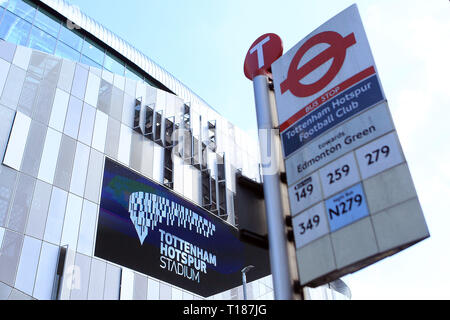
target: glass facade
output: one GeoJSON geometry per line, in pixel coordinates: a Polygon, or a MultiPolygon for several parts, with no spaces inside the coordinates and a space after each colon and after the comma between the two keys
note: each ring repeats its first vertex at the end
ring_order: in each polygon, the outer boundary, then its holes
{"type": "Polygon", "coordinates": [[[136,70],[122,59],[107,49],[99,45],[79,32],[77,26],[62,20],[45,11],[44,9],[27,0],[0,0],[0,39],[19,45],[28,47],[63,58],[77,62],[80,62],[96,68],[103,69],[130,79],[141,81],[153,86],[158,87],[153,79],[148,75],[136,70]]]}
{"type": "MultiPolygon", "coordinates": [[[[232,225],[237,225],[237,218],[233,203],[236,192],[235,175],[237,171],[255,181],[260,182],[258,145],[242,130],[234,126],[208,106],[195,100],[189,101],[164,90],[159,90],[161,83],[133,68],[129,61],[110,52],[108,46],[102,47],[62,20],[46,12],[34,1],[0,0],[0,39],[0,69],[0,157],[3,161],[0,165],[0,299],[204,299],[191,292],[100,258],[94,255],[96,227],[99,212],[104,164],[107,157],[166,187],[232,225]],[[55,278],[61,283],[60,291],[55,292],[55,278]],[[63,269],[59,268],[61,256],[64,260],[63,269]]],[[[248,299],[273,299],[273,287],[271,275],[248,283],[248,299]]],[[[243,287],[239,286],[207,299],[243,299],[243,287]]]]}

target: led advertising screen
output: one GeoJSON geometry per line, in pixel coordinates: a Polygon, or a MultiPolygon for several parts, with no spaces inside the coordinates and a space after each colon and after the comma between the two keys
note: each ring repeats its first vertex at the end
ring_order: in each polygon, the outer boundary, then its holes
{"type": "Polygon", "coordinates": [[[96,239],[95,256],[118,264],[205,297],[242,285],[242,269],[249,265],[256,266],[247,275],[247,281],[252,281],[270,274],[270,269],[268,252],[240,241],[237,229],[214,215],[163,186],[107,158],[105,163],[96,239]]]}

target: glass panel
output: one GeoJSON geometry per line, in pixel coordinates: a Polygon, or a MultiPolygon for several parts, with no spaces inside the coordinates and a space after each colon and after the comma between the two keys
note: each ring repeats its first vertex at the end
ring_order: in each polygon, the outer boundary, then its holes
{"type": "Polygon", "coordinates": [[[86,180],[85,198],[95,203],[99,203],[100,186],[102,181],[103,171],[104,155],[92,149],[89,162],[88,173],[86,180]]]}
{"type": "Polygon", "coordinates": [[[12,43],[24,46],[27,44],[28,36],[31,28],[31,24],[11,13],[6,11],[4,17],[0,26],[0,38],[12,43]]]}
{"type": "Polygon", "coordinates": [[[143,144],[144,140],[142,135],[138,133],[133,131],[132,133],[131,150],[133,150],[130,155],[130,166],[137,171],[141,171],[142,155],[143,144]]]}
{"type": "Polygon", "coordinates": [[[38,11],[35,16],[34,25],[38,27],[44,31],[55,37],[57,37],[59,33],[60,26],[60,22],[57,18],[50,14],[45,12],[38,11]]]}
{"type": "Polygon", "coordinates": [[[56,45],[55,55],[59,57],[63,58],[77,62],[80,60],[80,52],[77,51],[73,49],[69,46],[61,42],[58,42],[57,47],[56,45]]]}
{"type": "Polygon", "coordinates": [[[25,236],[22,251],[18,269],[15,283],[15,287],[21,291],[29,295],[32,295],[36,273],[39,260],[39,256],[42,242],[31,237],[25,236]]]}
{"type": "Polygon", "coordinates": [[[85,184],[88,167],[89,159],[90,148],[83,144],[78,142],[75,157],[74,163],[73,167],[72,178],[70,185],[70,191],[80,196],[84,195],[85,184]]]}
{"type": "Polygon", "coordinates": [[[26,71],[14,65],[11,65],[3,91],[0,102],[1,104],[10,108],[11,109],[16,110],[25,79],[26,75],[26,71]]]}
{"type": "Polygon", "coordinates": [[[135,276],[134,280],[133,293],[133,300],[146,300],[147,298],[147,278],[144,276],[136,273],[135,276]]]}
{"type": "MultiPolygon", "coordinates": [[[[87,300],[102,300],[103,298],[105,284],[106,266],[106,262],[95,259],[92,259],[91,267],[90,272],[89,286],[87,300]]],[[[94,223],[95,225],[95,220],[94,223]]]]}
{"type": "Polygon", "coordinates": [[[0,251],[0,265],[2,266],[0,269],[0,281],[11,286],[14,286],[14,281],[19,261],[20,254],[23,240],[23,236],[9,230],[5,230],[3,238],[2,245],[0,251]]]}
{"type": "Polygon", "coordinates": [[[134,277],[134,273],[131,270],[124,268],[122,270],[121,280],[120,293],[120,300],[132,300],[133,298],[134,277]]]}
{"type": "Polygon", "coordinates": [[[172,287],[164,283],[160,283],[160,300],[172,300],[172,287]]]}
{"type": "Polygon", "coordinates": [[[24,153],[27,139],[32,119],[19,112],[17,112],[9,139],[5,155],[2,163],[19,171],[21,167],[22,160],[24,153]]]}
{"type": "Polygon", "coordinates": [[[80,141],[84,143],[89,146],[91,145],[96,114],[96,109],[93,107],[85,103],[83,109],[82,115],[79,132],[78,139],[80,141]]]}
{"type": "Polygon", "coordinates": [[[83,45],[82,53],[84,55],[92,60],[101,66],[103,65],[104,55],[104,50],[100,47],[92,42],[86,39],[83,45]]]}
{"type": "Polygon", "coordinates": [[[106,270],[105,281],[104,294],[103,299],[106,300],[117,300],[119,299],[120,287],[121,271],[119,267],[109,264],[107,264],[106,270]]]}
{"type": "Polygon", "coordinates": [[[122,118],[122,114],[124,98],[124,92],[116,87],[117,86],[113,86],[112,89],[111,103],[110,116],[111,116],[120,121],[122,118]]]}
{"type": "MultiPolygon", "coordinates": [[[[120,135],[120,127],[121,123],[113,118],[109,117],[108,121],[108,125],[106,139],[105,150],[105,154],[115,159],[117,159],[119,147],[120,135]]],[[[131,133],[130,136],[131,138],[131,133]]]]}
{"type": "Polygon", "coordinates": [[[77,245],[78,235],[78,230],[80,222],[82,206],[82,198],[69,193],[67,204],[66,215],[65,215],[63,228],[61,240],[61,245],[68,245],[70,250],[75,250],[77,245]]]}
{"type": "Polygon", "coordinates": [[[0,196],[0,227],[5,225],[11,201],[13,194],[15,188],[17,175],[17,171],[16,171],[5,166],[0,166],[0,191],[1,189],[0,196]]]}
{"type": "Polygon", "coordinates": [[[132,129],[128,127],[123,124],[121,124],[121,128],[119,144],[118,155],[118,160],[122,162],[128,166],[129,164],[131,147],[132,129]]]}
{"type": "Polygon", "coordinates": [[[88,73],[89,73],[87,69],[79,64],[77,64],[75,70],[72,89],[72,94],[76,97],[82,100],[84,99],[88,77],[88,73]]]}
{"type": "Polygon", "coordinates": [[[69,99],[70,95],[57,87],[56,91],[54,101],[50,118],[49,122],[49,126],[57,130],[62,132],[64,128],[69,99]]]}
{"type": "Polygon", "coordinates": [[[54,179],[54,185],[60,188],[65,190],[69,190],[71,179],[74,160],[75,156],[76,146],[76,141],[63,134],[61,142],[59,155],[54,179]]]}
{"type": "Polygon", "coordinates": [[[7,300],[11,293],[12,289],[11,287],[7,285],[0,282],[0,300],[7,300]]]}
{"type": "Polygon", "coordinates": [[[160,284],[159,281],[154,280],[150,278],[148,280],[147,299],[150,300],[159,300],[159,295],[160,287],[159,289],[160,284]]]}
{"type": "MultiPolygon", "coordinates": [[[[38,92],[40,83],[40,79],[31,73],[27,73],[25,79],[17,108],[20,111],[24,113],[29,116],[31,116],[34,110],[34,104],[35,100],[38,95],[38,92]]],[[[17,48],[23,48],[22,46],[17,48]]],[[[28,68],[26,66],[25,70],[28,68]]]]}
{"type": "Polygon", "coordinates": [[[54,75],[50,75],[47,77],[44,74],[44,80],[41,82],[38,94],[35,103],[34,111],[33,115],[33,119],[42,123],[48,125],[52,110],[52,108],[55,96],[56,88],[55,84],[57,77],[54,77],[54,75]],[[55,80],[53,81],[47,78],[53,78],[55,80]]]}
{"type": "Polygon", "coordinates": [[[58,82],[58,87],[66,92],[71,92],[72,84],[74,76],[75,69],[76,63],[68,60],[62,59],[61,69],[60,76],[58,82]]]}
{"type": "Polygon", "coordinates": [[[56,38],[52,37],[52,36],[36,27],[33,27],[30,36],[29,45],[27,45],[31,48],[39,50],[48,53],[53,53],[55,49],[56,45],[56,38]]]}
{"type": "Polygon", "coordinates": [[[36,6],[29,1],[15,0],[10,0],[7,9],[12,12],[13,12],[20,17],[30,22],[32,22],[36,11],[36,6]]]}
{"type": "Polygon", "coordinates": [[[182,290],[178,289],[179,288],[172,287],[172,300],[182,300],[183,298],[183,294],[182,290]]]}
{"type": "Polygon", "coordinates": [[[77,251],[86,255],[91,256],[92,254],[94,243],[95,228],[97,215],[97,205],[89,201],[84,200],[80,225],[79,238],[78,237],[77,251]]]}
{"type": "Polygon", "coordinates": [[[32,203],[27,224],[26,234],[42,240],[44,234],[46,221],[47,219],[47,214],[51,196],[52,186],[44,182],[37,180],[32,203]]]}
{"type": "Polygon", "coordinates": [[[25,174],[21,173],[19,176],[17,188],[14,196],[14,200],[11,207],[10,215],[8,223],[8,228],[9,228],[20,233],[24,233],[28,216],[29,211],[31,206],[33,196],[35,183],[35,179],[25,174]]]}
{"type": "Polygon", "coordinates": [[[0,0],[0,6],[4,8],[6,8],[8,4],[8,0],[0,0]]]}
{"type": "Polygon", "coordinates": [[[107,114],[111,113],[110,112],[111,107],[112,91],[113,85],[102,79],[100,85],[98,98],[98,102],[97,106],[99,110],[107,114]]]}
{"type": "Polygon", "coordinates": [[[70,46],[74,49],[81,52],[83,43],[83,36],[76,31],[75,30],[71,30],[67,28],[63,25],[61,28],[59,36],[59,41],[61,41],[70,46]]]}
{"type": "Polygon", "coordinates": [[[64,130],[64,133],[75,139],[77,139],[78,135],[80,120],[81,120],[82,108],[83,106],[82,101],[78,99],[73,96],[71,96],[69,102],[64,130]]]}
{"type": "Polygon", "coordinates": [[[84,99],[86,103],[90,104],[92,106],[96,107],[98,102],[99,91],[100,87],[100,77],[99,77],[95,74],[91,72],[89,72],[88,80],[84,99]]]}
{"type": "Polygon", "coordinates": [[[124,64],[118,59],[107,53],[105,57],[104,66],[105,68],[113,73],[121,75],[125,74],[124,73],[124,64]]]}
{"type": "Polygon", "coordinates": [[[136,71],[127,66],[126,70],[125,71],[125,77],[138,81],[143,81],[143,77],[139,75],[140,74],[136,71]]]}
{"type": "Polygon", "coordinates": [[[82,55],[81,58],[80,62],[87,65],[101,69],[102,69],[102,66],[94,61],[86,57],[87,56],[82,55]]]}
{"type": "Polygon", "coordinates": [[[57,263],[59,255],[59,247],[43,242],[40,257],[34,290],[33,295],[36,298],[40,300],[50,300],[52,296],[53,287],[53,283],[56,271],[57,263]]]}
{"type": "Polygon", "coordinates": [[[92,146],[94,148],[102,152],[104,151],[107,131],[108,120],[108,116],[104,113],[98,110],[97,109],[95,124],[93,133],[92,146]]]}
{"type": "Polygon", "coordinates": [[[57,161],[62,134],[50,128],[48,128],[42,156],[41,161],[38,177],[42,180],[50,184],[54,183],[53,182],[57,161]]]}
{"type": "Polygon", "coordinates": [[[65,211],[67,198],[67,192],[55,187],[53,187],[48,213],[48,215],[46,223],[46,227],[44,235],[44,240],[59,245],[64,218],[65,211]]]}

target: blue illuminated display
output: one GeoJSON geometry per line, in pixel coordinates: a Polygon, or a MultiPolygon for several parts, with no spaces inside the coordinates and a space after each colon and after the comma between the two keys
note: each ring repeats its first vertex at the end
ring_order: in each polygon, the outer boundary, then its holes
{"type": "Polygon", "coordinates": [[[250,264],[257,266],[249,280],[256,279],[270,274],[268,254],[265,250],[251,246],[239,240],[238,230],[222,220],[170,190],[106,158],[98,222],[95,255],[206,297],[241,285],[241,269],[250,264]]]}

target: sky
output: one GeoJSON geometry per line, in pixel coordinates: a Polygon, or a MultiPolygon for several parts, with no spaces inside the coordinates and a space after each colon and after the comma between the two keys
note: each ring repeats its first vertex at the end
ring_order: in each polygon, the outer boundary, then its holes
{"type": "Polygon", "coordinates": [[[285,52],[322,24],[352,4],[357,3],[373,54],[380,78],[411,173],[431,236],[427,239],[395,255],[342,278],[351,289],[353,300],[407,299],[411,300],[450,299],[450,251],[448,247],[450,243],[450,212],[446,198],[450,196],[450,89],[447,77],[450,73],[449,53],[450,49],[450,2],[446,0],[415,1],[411,0],[346,1],[324,0],[311,1],[301,0],[229,0],[225,1],[213,0],[66,0],[127,41],[173,75],[202,98],[222,115],[239,127],[256,137],[256,121],[252,83],[244,76],[243,67],[245,56],[251,44],[264,33],[275,33],[282,39],[285,52]]]}

